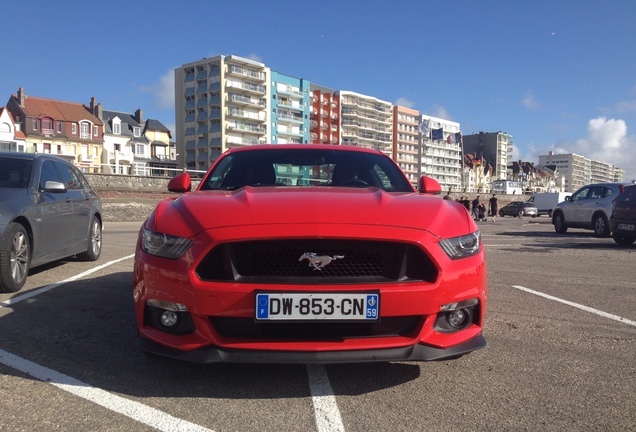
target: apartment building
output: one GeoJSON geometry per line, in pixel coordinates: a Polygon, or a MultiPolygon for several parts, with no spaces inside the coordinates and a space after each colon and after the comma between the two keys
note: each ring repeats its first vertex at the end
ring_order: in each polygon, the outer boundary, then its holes
{"type": "Polygon", "coordinates": [[[101,154],[103,146],[103,124],[101,120],[91,113],[90,108],[82,104],[30,96],[21,87],[16,94],[11,96],[6,106],[20,130],[24,134],[27,144],[25,152],[51,153],[63,157],[77,164],[85,172],[101,172],[101,154]]]}
{"type": "Polygon", "coordinates": [[[419,117],[420,131],[421,167],[421,174],[433,177],[438,181],[444,190],[459,191],[462,186],[462,143],[460,124],[446,119],[423,115],[419,117]]]}
{"type": "Polygon", "coordinates": [[[393,108],[392,124],[393,159],[400,167],[413,185],[417,185],[421,172],[421,148],[418,128],[420,116],[419,111],[401,106],[395,105],[393,108]]]}
{"type": "Polygon", "coordinates": [[[270,143],[277,144],[304,144],[309,143],[309,130],[308,123],[310,110],[311,92],[311,83],[307,80],[296,78],[273,71],[271,71],[271,105],[272,109],[271,120],[270,143]]]}
{"type": "Polygon", "coordinates": [[[340,144],[340,96],[332,89],[325,87],[316,85],[311,83],[310,116],[309,126],[310,132],[310,142],[317,144],[340,144]]]}
{"type": "Polygon", "coordinates": [[[220,55],[186,64],[175,70],[176,141],[179,155],[179,166],[192,170],[206,170],[222,153],[230,148],[265,143],[281,144],[300,143],[343,144],[379,150],[396,161],[414,185],[423,173],[436,178],[445,189],[458,190],[461,186],[462,149],[459,123],[437,118],[427,117],[432,129],[441,130],[442,136],[422,136],[418,128],[422,118],[417,110],[397,106],[374,97],[345,90],[336,90],[272,70],[262,63],[233,55],[227,56],[220,55]]]}
{"type": "Polygon", "coordinates": [[[391,158],[393,154],[392,131],[392,104],[374,97],[363,95],[350,91],[341,90],[335,93],[339,98],[341,108],[340,137],[340,144],[349,145],[379,150],[391,158]]]}
{"type": "Polygon", "coordinates": [[[566,154],[556,154],[550,151],[547,155],[539,155],[539,166],[555,167],[563,178],[564,192],[573,192],[583,186],[591,183],[610,182],[622,181],[624,176],[624,170],[604,162],[589,159],[583,156],[572,153],[566,154]]]}
{"type": "MultiPolygon", "coordinates": [[[[233,55],[227,56],[221,55],[186,64],[175,70],[175,91],[176,141],[178,146],[183,146],[183,151],[178,148],[180,168],[184,166],[191,170],[207,170],[220,154],[231,148],[269,142],[271,138],[268,127],[272,111],[271,100],[270,70],[262,63],[233,55]]],[[[285,139],[290,139],[287,130],[294,130],[294,119],[292,113],[290,121],[283,124],[285,139]]],[[[297,112],[291,103],[286,113],[297,112]]],[[[292,100],[297,101],[286,92],[282,92],[292,100]]],[[[278,125],[276,136],[278,140],[278,125]]]]}
{"type": "Polygon", "coordinates": [[[465,153],[473,153],[483,158],[493,165],[494,171],[492,174],[492,180],[502,179],[507,179],[511,173],[508,169],[509,157],[509,153],[513,144],[512,135],[502,131],[497,132],[480,132],[476,134],[463,135],[463,149],[465,153]]]}

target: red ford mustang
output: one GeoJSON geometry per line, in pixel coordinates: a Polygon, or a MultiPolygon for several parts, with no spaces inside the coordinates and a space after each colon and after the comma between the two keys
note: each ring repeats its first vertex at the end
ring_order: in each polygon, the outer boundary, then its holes
{"type": "Polygon", "coordinates": [[[188,173],[172,178],[167,188],[182,195],[161,201],[140,230],[134,265],[134,298],[141,351],[196,362],[323,363],[436,360],[457,357],[486,345],[482,332],[487,294],[487,273],[482,243],[477,226],[462,204],[439,198],[440,183],[423,176],[417,193],[394,162],[380,152],[353,147],[320,145],[261,145],[226,151],[209,170],[194,192],[188,173]]]}

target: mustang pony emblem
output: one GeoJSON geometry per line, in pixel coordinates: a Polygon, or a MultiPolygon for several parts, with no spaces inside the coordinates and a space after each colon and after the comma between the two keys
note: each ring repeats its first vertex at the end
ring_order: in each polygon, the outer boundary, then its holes
{"type": "Polygon", "coordinates": [[[339,259],[343,259],[345,255],[335,255],[331,257],[327,255],[323,255],[319,256],[315,253],[304,253],[299,259],[299,261],[306,259],[309,261],[309,266],[314,268],[314,270],[321,270],[328,265],[334,260],[339,259]]]}

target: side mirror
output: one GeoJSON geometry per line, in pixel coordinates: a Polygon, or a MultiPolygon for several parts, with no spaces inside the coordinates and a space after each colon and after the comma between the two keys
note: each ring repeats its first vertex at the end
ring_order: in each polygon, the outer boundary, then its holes
{"type": "Polygon", "coordinates": [[[62,193],[67,192],[67,188],[66,187],[63,183],[55,181],[46,181],[45,186],[43,190],[46,192],[58,193],[62,193]]]}
{"type": "Polygon", "coordinates": [[[441,194],[442,190],[441,186],[438,181],[430,177],[426,176],[422,176],[419,181],[418,188],[418,192],[425,194],[432,194],[437,195],[441,194]]]}
{"type": "Polygon", "coordinates": [[[191,178],[189,173],[185,172],[178,175],[171,179],[168,184],[168,191],[180,193],[187,192],[191,190],[191,178]]]}

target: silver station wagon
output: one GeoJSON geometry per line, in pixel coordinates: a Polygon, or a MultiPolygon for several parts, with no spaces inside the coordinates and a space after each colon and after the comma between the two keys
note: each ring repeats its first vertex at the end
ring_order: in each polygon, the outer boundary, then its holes
{"type": "Polygon", "coordinates": [[[24,286],[30,268],[73,256],[80,260],[95,261],[101,255],[102,239],[102,224],[101,201],[79,169],[63,158],[47,154],[34,154],[7,152],[0,152],[0,292],[17,292],[24,286]]]}

